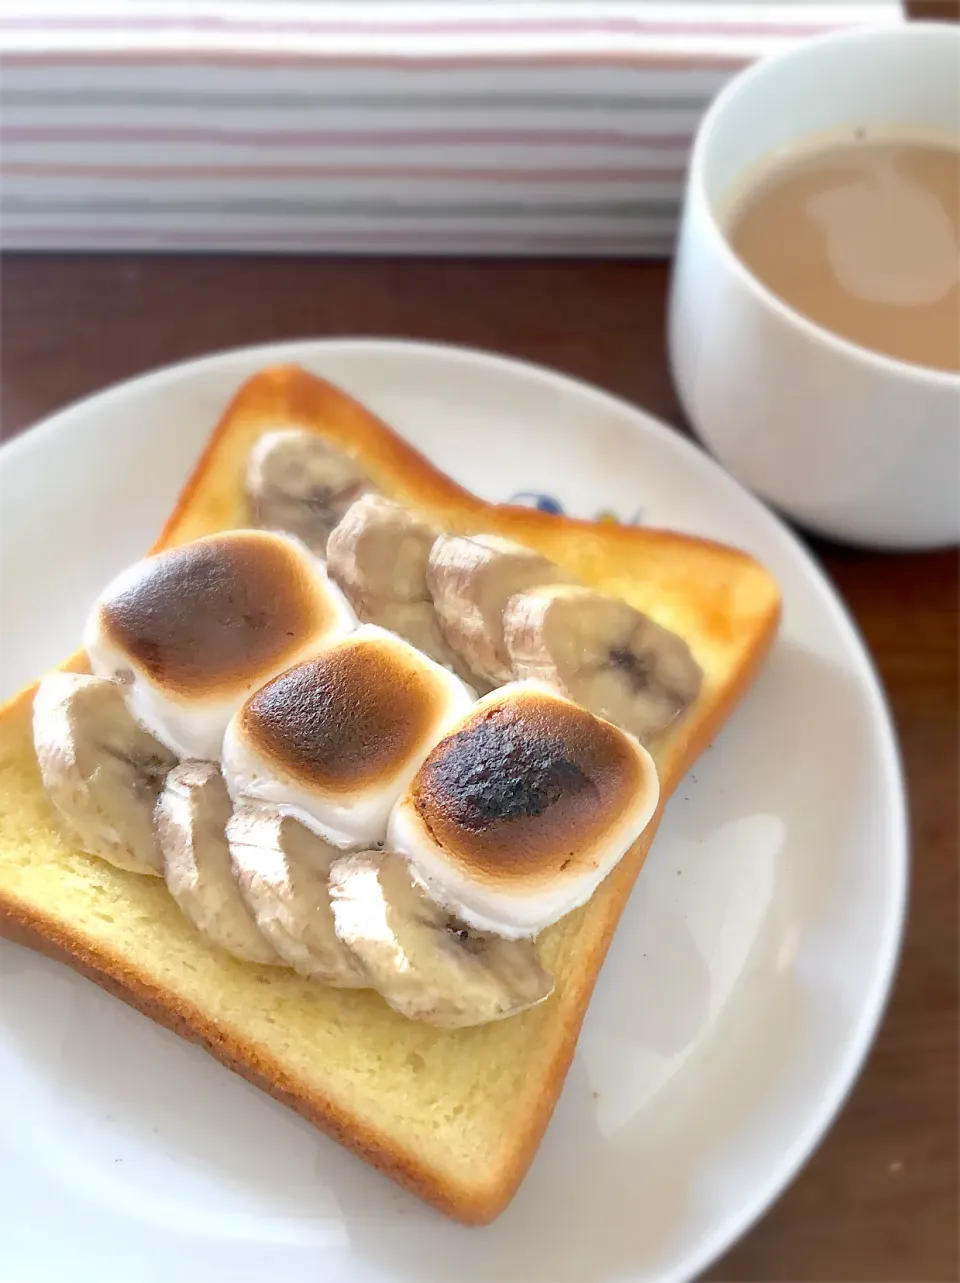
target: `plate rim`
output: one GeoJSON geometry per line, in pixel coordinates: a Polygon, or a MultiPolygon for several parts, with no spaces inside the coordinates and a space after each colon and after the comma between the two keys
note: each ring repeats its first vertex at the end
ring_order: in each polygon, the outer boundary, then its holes
{"type": "Polygon", "coordinates": [[[857,622],[813,554],[779,514],[750,492],[699,444],[640,405],[552,366],[469,345],[385,336],[346,335],[333,338],[303,338],[225,348],[147,370],[80,397],[26,427],[0,446],[0,488],[10,466],[30,466],[30,454],[43,453],[69,425],[74,415],[100,402],[160,392],[166,383],[203,375],[209,368],[255,360],[264,366],[308,361],[327,352],[366,349],[365,355],[408,353],[420,359],[470,362],[504,378],[526,378],[553,385],[563,394],[604,404],[626,418],[635,432],[651,432],[713,483],[728,487],[760,520],[764,536],[778,540],[817,590],[838,635],[850,655],[878,737],[878,759],[887,800],[892,859],[888,906],[873,976],[842,1054],[836,1058],[810,1122],[755,1184],[754,1194],[722,1219],[714,1231],[680,1252],[662,1283],[688,1283],[728,1251],[772,1208],[828,1135],[861,1075],[889,1004],[901,956],[908,910],[911,854],[908,799],[900,745],[887,694],[857,622]]]}

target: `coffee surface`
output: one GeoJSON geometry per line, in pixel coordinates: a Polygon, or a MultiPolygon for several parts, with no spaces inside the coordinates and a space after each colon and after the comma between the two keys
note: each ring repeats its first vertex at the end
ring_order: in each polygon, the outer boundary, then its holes
{"type": "Polygon", "coordinates": [[[863,140],[816,150],[804,150],[770,165],[733,205],[727,225],[732,248],[756,277],[784,302],[818,325],[859,345],[897,359],[949,371],[960,371],[960,146],[899,140],[863,140]]]}

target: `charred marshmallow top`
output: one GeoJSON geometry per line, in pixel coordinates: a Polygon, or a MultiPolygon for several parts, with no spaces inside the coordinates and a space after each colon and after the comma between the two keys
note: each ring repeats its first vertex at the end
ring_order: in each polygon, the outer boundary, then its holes
{"type": "Polygon", "coordinates": [[[390,817],[387,845],[406,856],[430,895],[471,926],[510,937],[533,935],[584,903],[649,824],[657,808],[660,786],[652,758],[636,739],[537,682],[511,683],[479,701],[460,724],[431,751],[390,817]]]}

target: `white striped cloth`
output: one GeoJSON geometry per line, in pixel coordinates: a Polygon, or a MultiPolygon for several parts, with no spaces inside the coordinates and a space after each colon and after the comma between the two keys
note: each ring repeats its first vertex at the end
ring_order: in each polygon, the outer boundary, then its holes
{"type": "Polygon", "coordinates": [[[707,103],[732,73],[759,56],[828,29],[903,20],[897,0],[744,3],[594,2],[389,3],[243,0],[77,0],[73,3],[6,0],[0,8],[0,241],[5,249],[200,250],[665,255],[672,244],[690,141],[707,103]]]}

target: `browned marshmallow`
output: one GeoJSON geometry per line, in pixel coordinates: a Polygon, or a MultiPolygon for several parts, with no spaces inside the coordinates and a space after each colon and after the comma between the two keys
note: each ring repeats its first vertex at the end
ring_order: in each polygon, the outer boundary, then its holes
{"type": "Polygon", "coordinates": [[[390,846],[406,855],[432,895],[477,928],[513,935],[532,934],[584,902],[645,828],[656,808],[659,792],[653,761],[635,739],[536,682],[510,684],[480,701],[460,725],[432,750],[391,816],[388,835],[390,846]]]}
{"type": "Polygon", "coordinates": [[[121,574],[102,594],[89,621],[85,639],[94,672],[124,681],[131,711],[178,754],[187,757],[218,758],[225,724],[249,693],[320,644],[352,629],[356,620],[338,590],[327,579],[322,565],[299,541],[267,531],[239,530],[198,540],[145,559],[121,574]]]}
{"type": "Polygon", "coordinates": [[[234,799],[267,802],[298,818],[328,840],[343,847],[382,841],[390,808],[429,751],[472,702],[472,693],[452,674],[396,636],[369,625],[277,677],[250,698],[230,724],[224,742],[224,772],[234,799]]]}

